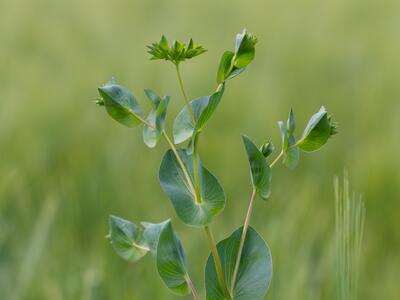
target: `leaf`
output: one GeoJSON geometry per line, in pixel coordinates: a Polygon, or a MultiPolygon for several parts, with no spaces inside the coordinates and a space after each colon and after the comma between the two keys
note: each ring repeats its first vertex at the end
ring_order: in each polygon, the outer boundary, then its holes
{"type": "Polygon", "coordinates": [[[109,225],[110,229],[108,237],[116,253],[122,258],[131,262],[136,262],[146,254],[149,250],[147,245],[143,237],[143,230],[139,227],[131,222],[115,216],[110,216],[109,221],[109,225]]]}
{"type": "Polygon", "coordinates": [[[141,118],[143,119],[144,115],[137,101],[133,95],[129,90],[111,80],[110,82],[98,88],[99,93],[102,99],[107,112],[114,119],[120,123],[128,127],[135,127],[141,123],[141,118]]]}
{"type": "MultiPolygon", "coordinates": [[[[194,129],[195,125],[192,120],[191,116],[188,110],[187,106],[185,106],[178,115],[175,120],[173,126],[173,130],[174,144],[178,144],[183,142],[190,138],[193,134],[194,129]]],[[[196,121],[198,119],[202,111],[207,105],[209,100],[209,96],[204,96],[191,101],[190,102],[196,121]]]]}
{"type": "Polygon", "coordinates": [[[287,130],[289,135],[293,135],[296,127],[294,114],[292,109],[291,109],[288,117],[287,124],[287,130]]]}
{"type": "Polygon", "coordinates": [[[264,143],[260,148],[260,150],[265,158],[272,154],[275,149],[275,147],[271,139],[269,141],[264,143]]]}
{"type": "Polygon", "coordinates": [[[151,111],[147,118],[147,122],[154,127],[150,127],[146,123],[143,128],[143,138],[145,143],[148,147],[152,148],[156,146],[164,129],[165,125],[165,119],[168,106],[169,102],[169,96],[164,96],[162,100],[160,100],[156,109],[151,111]]]}
{"type": "Polygon", "coordinates": [[[158,106],[161,101],[161,99],[153,90],[149,89],[145,89],[144,91],[147,97],[150,101],[154,109],[157,109],[158,106]]]}
{"type": "MultiPolygon", "coordinates": [[[[221,212],[225,205],[225,195],[223,190],[217,179],[199,162],[199,171],[200,191],[201,203],[197,203],[195,193],[191,188],[179,163],[172,150],[168,150],[162,160],[159,172],[159,177],[162,188],[171,201],[179,218],[186,224],[194,226],[203,226],[212,222],[213,218],[221,212]]],[[[190,177],[191,182],[193,182],[193,155],[189,155],[183,150],[178,150],[178,154],[182,161],[190,177]]]]}
{"type": "MultiPolygon", "coordinates": [[[[272,276],[272,260],[270,251],[268,246],[259,234],[251,227],[249,227],[247,233],[240,262],[238,274],[232,293],[233,300],[259,300],[263,299],[269,287],[272,276]]],[[[232,235],[217,244],[218,251],[221,261],[224,277],[228,287],[232,286],[232,279],[236,262],[241,237],[243,229],[241,227],[232,233],[232,235]]],[[[213,257],[210,255],[207,261],[205,272],[206,296],[206,300],[225,300],[226,298],[223,293],[223,290],[219,283],[215,269],[213,257]]]]}
{"type": "Polygon", "coordinates": [[[194,133],[195,134],[196,134],[202,130],[204,126],[208,121],[211,117],[220,102],[221,99],[224,92],[224,84],[223,84],[220,90],[214,93],[208,97],[208,102],[206,106],[202,109],[201,113],[196,122],[194,133]]]}
{"type": "Polygon", "coordinates": [[[179,295],[186,295],[190,293],[190,290],[187,281],[188,276],[187,269],[187,260],[181,243],[177,235],[173,229],[170,221],[169,220],[162,226],[157,247],[157,255],[156,259],[157,263],[157,268],[160,276],[168,288],[175,293],[179,295]]]}
{"type": "Polygon", "coordinates": [[[217,82],[220,83],[224,82],[229,76],[231,73],[233,67],[233,63],[232,61],[234,57],[234,53],[231,51],[225,51],[222,56],[220,62],[217,74],[217,82]]]}
{"type": "Polygon", "coordinates": [[[201,131],[214,112],[218,105],[222,97],[224,90],[224,85],[222,85],[222,88],[218,91],[209,96],[204,96],[191,101],[190,104],[192,108],[194,114],[195,120],[195,124],[193,124],[192,118],[188,110],[186,105],[180,113],[179,113],[174,122],[173,129],[174,143],[177,144],[181,143],[192,137],[196,134],[201,131]]]}
{"type": "Polygon", "coordinates": [[[322,147],[328,140],[330,136],[336,133],[336,124],[331,122],[331,117],[327,113],[324,107],[322,107],[317,113],[312,116],[307,125],[298,144],[299,148],[304,151],[309,152],[315,151],[322,147]]]}
{"type": "Polygon", "coordinates": [[[282,137],[283,164],[290,169],[294,169],[297,165],[299,161],[300,157],[300,152],[298,148],[292,146],[296,144],[296,141],[293,135],[294,134],[289,134],[289,133],[286,126],[284,122],[280,121],[279,120],[278,124],[280,128],[282,137]]]}
{"type": "Polygon", "coordinates": [[[269,198],[271,191],[271,183],[272,175],[271,170],[265,159],[264,155],[252,141],[246,136],[242,136],[244,144],[247,154],[250,165],[251,173],[252,183],[258,194],[261,198],[265,200],[269,198]]]}
{"type": "Polygon", "coordinates": [[[255,53],[255,45],[257,42],[257,38],[253,35],[246,32],[246,30],[243,30],[243,32],[238,34],[237,33],[236,40],[235,57],[234,62],[234,66],[238,68],[244,68],[254,59],[255,53]]]}
{"type": "Polygon", "coordinates": [[[148,246],[153,257],[156,257],[157,253],[157,248],[160,235],[163,228],[166,224],[167,224],[168,220],[163,222],[154,224],[155,223],[141,222],[141,223],[144,228],[143,237],[145,239],[148,246]]]}

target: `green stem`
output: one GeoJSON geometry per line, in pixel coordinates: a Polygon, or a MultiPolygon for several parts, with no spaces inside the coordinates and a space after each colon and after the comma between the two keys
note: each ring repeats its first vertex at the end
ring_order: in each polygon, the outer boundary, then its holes
{"type": "Polygon", "coordinates": [[[236,280],[239,269],[243,249],[246,237],[249,224],[253,209],[254,203],[254,201],[256,197],[256,190],[254,187],[252,193],[250,200],[250,201],[247,212],[244,222],[243,229],[239,246],[239,248],[237,256],[233,275],[230,290],[232,295],[236,282],[236,280]]]}
{"type": "Polygon", "coordinates": [[[176,70],[177,75],[181,91],[183,95],[184,99],[185,102],[192,119],[193,123],[194,126],[195,124],[195,116],[192,107],[189,102],[189,100],[185,91],[183,81],[179,67],[179,64],[175,64],[176,70]]]}
{"type": "MultiPolygon", "coordinates": [[[[220,284],[227,299],[232,299],[229,293],[223,274],[221,261],[217,250],[216,243],[213,236],[210,225],[204,226],[205,232],[209,243],[215,266],[219,283],[220,284]]],[[[198,164],[199,166],[199,157],[197,145],[198,143],[198,135],[196,135],[193,144],[194,149],[193,152],[193,161],[194,183],[195,199],[197,204],[201,203],[201,199],[200,186],[198,164]]],[[[187,107],[192,119],[193,125],[195,127],[196,122],[194,113],[192,107],[189,102],[189,100],[185,91],[182,77],[179,68],[179,64],[175,64],[176,68],[176,71],[181,90],[187,107]]],[[[222,83],[217,88],[217,92],[223,87],[222,83]]]]}
{"type": "Polygon", "coordinates": [[[232,299],[232,298],[227,288],[224,277],[221,262],[216,245],[216,243],[213,236],[210,225],[204,227],[207,238],[211,249],[211,253],[213,257],[215,267],[219,283],[223,290],[223,292],[227,298],[228,299],[232,299]]]}
{"type": "Polygon", "coordinates": [[[272,168],[282,157],[284,153],[283,150],[282,150],[278,156],[276,158],[270,165],[270,168],[272,168]]]}
{"type": "MultiPolygon", "coordinates": [[[[257,193],[255,188],[253,186],[253,189],[249,204],[244,222],[242,233],[237,256],[233,275],[230,290],[233,294],[233,290],[236,283],[237,276],[239,269],[241,258],[245,241],[249,225],[253,210],[254,202],[257,193]]],[[[270,169],[271,168],[283,157],[284,152],[282,150],[280,153],[270,165],[270,169]]]]}
{"type": "Polygon", "coordinates": [[[195,300],[199,300],[200,299],[198,295],[197,291],[190,277],[188,276],[187,275],[186,281],[192,293],[193,297],[195,300]]]}
{"type": "Polygon", "coordinates": [[[194,143],[193,158],[193,162],[194,182],[196,195],[197,203],[201,203],[202,202],[201,198],[200,189],[199,172],[198,168],[199,164],[199,158],[198,149],[197,147],[199,135],[195,135],[193,142],[194,143]]]}
{"type": "Polygon", "coordinates": [[[171,140],[165,130],[162,133],[170,147],[174,154],[183,172],[192,194],[193,194],[197,203],[200,200],[197,200],[196,191],[193,185],[191,178],[187,169],[185,165],[179,155],[175,146],[171,140]]]}

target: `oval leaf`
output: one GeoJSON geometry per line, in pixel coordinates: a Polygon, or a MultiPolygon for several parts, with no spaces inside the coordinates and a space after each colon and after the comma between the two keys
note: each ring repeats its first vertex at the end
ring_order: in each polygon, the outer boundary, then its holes
{"type": "MultiPolygon", "coordinates": [[[[204,226],[212,222],[214,216],[218,215],[223,209],[225,205],[225,195],[223,190],[217,179],[205,168],[199,163],[199,175],[201,202],[196,201],[196,195],[191,189],[187,181],[184,173],[179,163],[172,150],[168,150],[162,160],[159,172],[159,177],[162,188],[171,201],[179,218],[186,224],[196,226],[204,226]]],[[[178,154],[182,161],[193,183],[193,156],[188,154],[183,150],[178,150],[178,154]]]]}
{"type": "Polygon", "coordinates": [[[143,237],[143,229],[131,222],[115,216],[110,216],[109,221],[109,225],[110,229],[108,237],[115,251],[118,255],[126,260],[133,262],[137,261],[145,255],[149,250],[149,249],[143,237]]]}
{"type": "Polygon", "coordinates": [[[313,115],[309,121],[306,127],[298,144],[300,149],[304,151],[309,152],[315,151],[322,147],[328,140],[332,134],[336,133],[336,128],[335,124],[332,124],[327,112],[324,107],[321,107],[320,111],[313,115]]]}
{"type": "Polygon", "coordinates": [[[246,136],[242,136],[244,144],[247,154],[250,165],[251,173],[252,183],[258,194],[261,197],[265,200],[270,196],[271,190],[271,183],[272,175],[271,170],[265,159],[264,155],[252,141],[246,136]]]}
{"type": "Polygon", "coordinates": [[[244,68],[254,59],[255,53],[255,45],[257,42],[257,40],[255,36],[246,32],[246,30],[242,30],[244,32],[237,34],[236,40],[235,57],[234,63],[235,67],[240,68],[244,68]]]}
{"type": "Polygon", "coordinates": [[[282,137],[283,164],[288,168],[290,169],[294,169],[298,164],[300,157],[300,152],[298,148],[292,146],[296,144],[296,141],[292,133],[289,133],[286,126],[284,122],[280,121],[279,120],[278,125],[279,125],[282,137]]]}
{"type": "Polygon", "coordinates": [[[169,96],[164,96],[162,100],[158,104],[157,108],[149,113],[146,121],[154,127],[151,127],[145,124],[143,128],[143,139],[146,145],[151,148],[154,148],[157,144],[164,129],[165,125],[165,120],[168,106],[169,102],[169,96]]]}
{"type": "Polygon", "coordinates": [[[229,76],[231,73],[233,66],[233,62],[232,62],[234,55],[235,54],[231,51],[225,51],[222,56],[220,62],[220,63],[217,74],[217,82],[220,83],[224,82],[229,76]]]}
{"type": "MultiPolygon", "coordinates": [[[[247,233],[240,262],[239,269],[232,293],[232,300],[259,300],[263,299],[269,287],[272,276],[272,260],[270,251],[268,246],[262,238],[253,228],[249,227],[247,233]]],[[[232,280],[243,228],[241,227],[235,231],[226,239],[218,243],[217,247],[223,269],[224,277],[228,287],[232,286],[232,280]]],[[[225,300],[226,298],[219,283],[215,269],[213,257],[210,255],[207,262],[205,271],[206,297],[207,300],[225,300]]]]}
{"type": "Polygon", "coordinates": [[[141,123],[141,119],[144,115],[138,103],[133,95],[129,90],[122,86],[117,84],[112,81],[103,86],[98,88],[99,93],[103,100],[106,110],[111,117],[120,123],[128,127],[135,127],[141,123]]]}
{"type": "MultiPolygon", "coordinates": [[[[191,116],[188,110],[187,106],[185,106],[175,119],[173,126],[173,131],[174,143],[177,144],[181,143],[192,137],[194,131],[195,125],[192,120],[191,116]]],[[[199,117],[204,108],[206,107],[209,101],[209,96],[204,96],[191,101],[190,102],[196,121],[199,117]]]]}
{"type": "Polygon", "coordinates": [[[177,235],[173,229],[170,221],[168,221],[162,226],[157,247],[157,268],[160,276],[168,288],[175,293],[179,295],[186,295],[190,293],[190,290],[187,281],[188,276],[187,271],[187,264],[186,257],[184,253],[182,245],[177,235]]]}
{"type": "Polygon", "coordinates": [[[142,226],[145,228],[143,233],[143,237],[146,241],[151,253],[154,257],[156,257],[159,238],[162,230],[165,225],[167,224],[168,220],[161,223],[155,223],[157,224],[145,222],[141,222],[142,226]]]}

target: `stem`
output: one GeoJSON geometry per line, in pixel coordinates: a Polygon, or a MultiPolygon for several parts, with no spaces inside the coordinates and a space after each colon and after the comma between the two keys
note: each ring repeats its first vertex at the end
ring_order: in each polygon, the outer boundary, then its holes
{"type": "Polygon", "coordinates": [[[284,153],[282,149],[282,151],[280,153],[270,165],[270,168],[272,168],[282,157],[284,153]]]}
{"type": "Polygon", "coordinates": [[[193,123],[194,126],[195,122],[196,124],[195,117],[192,107],[189,102],[189,100],[186,93],[184,88],[183,81],[179,67],[179,64],[175,64],[176,70],[177,75],[181,91],[183,95],[184,99],[185,102],[192,119],[193,123]]]}
{"type": "MultiPolygon", "coordinates": [[[[239,269],[242,254],[247,232],[253,209],[254,203],[255,198],[257,193],[255,188],[253,186],[252,196],[251,194],[250,202],[248,207],[246,216],[244,222],[241,238],[239,246],[238,253],[236,260],[235,267],[233,275],[230,290],[232,294],[236,281],[237,276],[239,269]]],[[[271,164],[270,163],[270,168],[271,168],[282,158],[284,153],[283,149],[271,164]]]]}
{"type": "Polygon", "coordinates": [[[214,238],[211,229],[210,225],[204,227],[207,238],[211,249],[211,253],[213,257],[216,271],[219,283],[223,290],[223,292],[228,299],[232,299],[226,285],[223,273],[221,261],[219,256],[214,238]]]}
{"type": "Polygon", "coordinates": [[[254,201],[256,197],[256,190],[254,187],[252,193],[250,200],[250,201],[247,212],[244,222],[243,229],[240,242],[238,253],[236,260],[235,267],[232,279],[231,286],[231,293],[233,293],[233,291],[236,281],[237,276],[239,269],[242,253],[245,241],[248,228],[253,209],[254,203],[254,201]]]}
{"type": "Polygon", "coordinates": [[[189,287],[192,293],[193,297],[195,300],[199,300],[200,299],[198,295],[197,291],[190,277],[188,275],[186,279],[186,280],[189,287]]]}
{"type": "Polygon", "coordinates": [[[199,157],[197,145],[198,143],[198,139],[199,135],[195,135],[194,142],[193,140],[194,145],[193,156],[193,166],[194,178],[194,182],[197,202],[200,203],[202,202],[201,198],[200,189],[199,172],[198,167],[199,163],[199,157]]]}
{"type": "Polygon", "coordinates": [[[196,191],[194,187],[190,176],[185,165],[179,155],[175,146],[171,140],[165,130],[162,133],[170,147],[174,154],[183,172],[192,194],[193,194],[197,203],[200,200],[197,200],[196,191]]]}

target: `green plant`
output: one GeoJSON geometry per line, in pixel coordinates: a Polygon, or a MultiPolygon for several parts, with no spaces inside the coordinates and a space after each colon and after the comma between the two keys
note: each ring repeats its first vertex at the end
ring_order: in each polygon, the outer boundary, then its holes
{"type": "Polygon", "coordinates": [[[335,200],[336,239],[337,267],[337,300],[353,300],[357,299],[358,287],[359,267],[364,229],[366,209],[361,195],[354,193],[350,194],[348,175],[345,170],[342,184],[337,176],[334,180],[335,200]]]}
{"type": "MultiPolygon", "coordinates": [[[[143,123],[143,137],[145,144],[151,148],[156,146],[160,138],[164,138],[169,148],[162,159],[159,174],[160,184],[165,193],[171,201],[179,218],[187,225],[202,228],[207,236],[211,252],[205,268],[206,298],[210,300],[228,299],[254,300],[263,298],[267,291],[272,277],[272,258],[267,244],[257,232],[249,225],[256,196],[267,201],[271,192],[272,167],[282,158],[285,166],[293,169],[299,161],[300,151],[311,152],[317,150],[326,143],[330,136],[336,133],[336,127],[323,107],[311,117],[299,140],[294,135],[296,127],[294,113],[290,111],[287,122],[278,122],[282,135],[282,149],[277,157],[269,164],[268,159],[275,149],[271,140],[258,147],[248,136],[243,136],[243,142],[250,165],[252,185],[252,194],[243,226],[237,229],[227,238],[217,244],[214,239],[211,227],[212,220],[225,208],[225,192],[216,177],[202,164],[198,150],[199,139],[206,124],[213,114],[221,101],[227,81],[242,73],[254,59],[257,40],[255,36],[245,31],[236,35],[236,50],[223,52],[217,72],[217,89],[210,95],[201,97],[190,101],[185,90],[179,66],[184,61],[199,55],[206,51],[203,47],[195,45],[191,39],[187,44],[176,41],[169,45],[164,35],[159,42],[147,46],[153,60],[161,59],[172,62],[175,67],[185,106],[175,119],[173,126],[173,140],[165,131],[165,120],[169,100],[168,96],[161,97],[151,90],[144,91],[152,106],[149,114],[144,114],[133,94],[113,80],[98,88],[100,96],[96,102],[104,107],[109,115],[118,122],[129,127],[135,127],[143,123]],[[186,146],[178,149],[176,145],[187,142],[186,146]]],[[[195,299],[200,298],[189,276],[185,254],[177,233],[173,229],[170,220],[157,224],[144,222],[139,225],[115,216],[111,216],[109,238],[114,249],[122,258],[134,263],[149,252],[154,256],[159,274],[168,288],[178,295],[192,294],[195,299]]]]}

